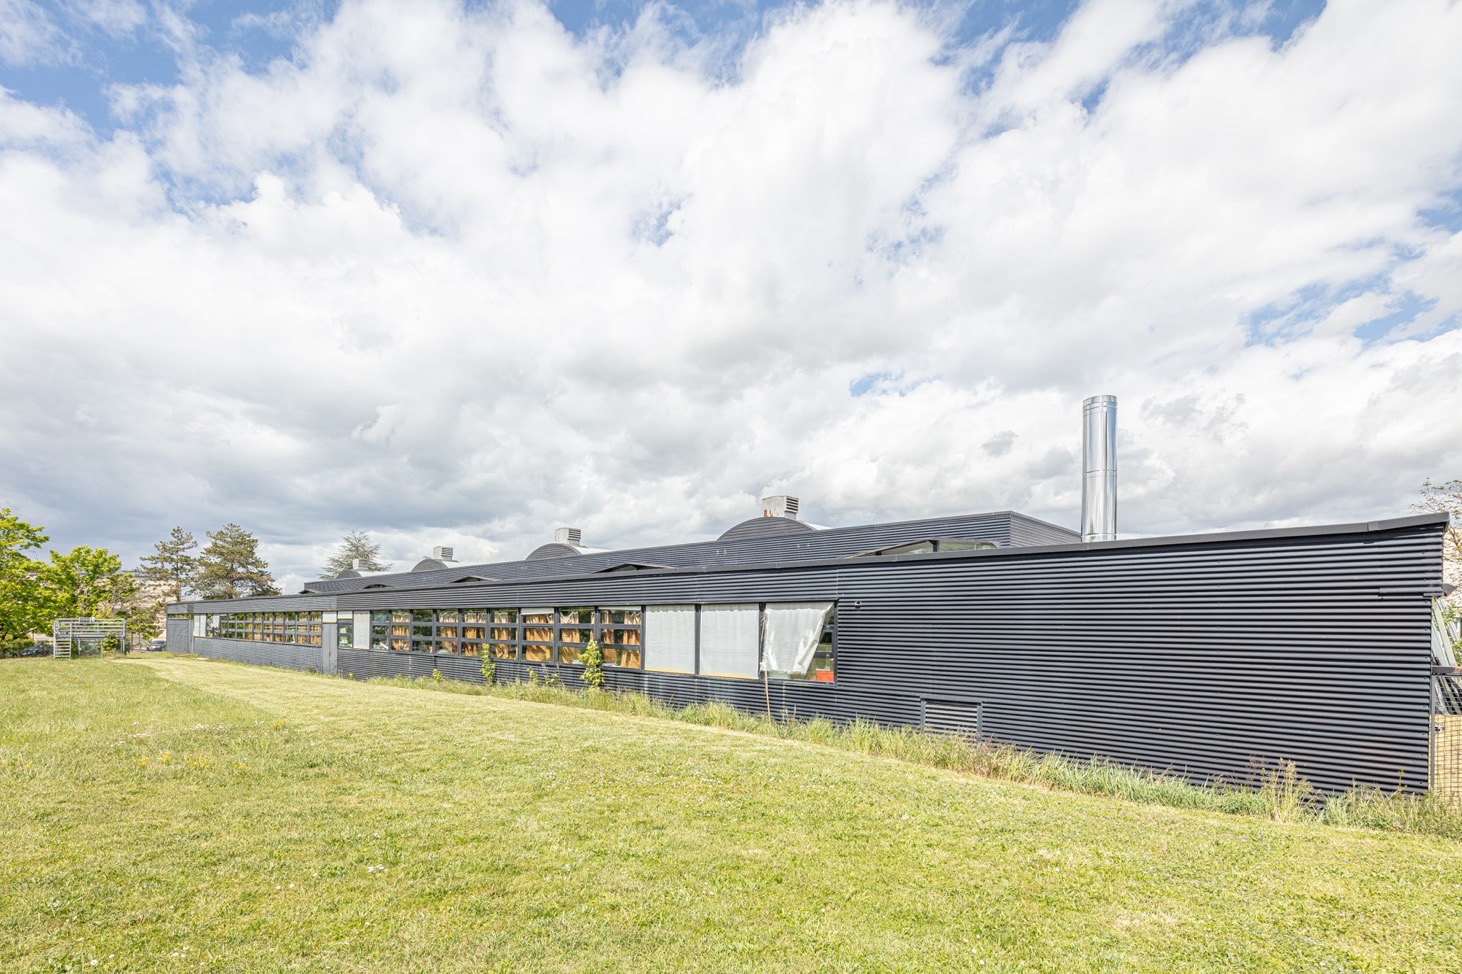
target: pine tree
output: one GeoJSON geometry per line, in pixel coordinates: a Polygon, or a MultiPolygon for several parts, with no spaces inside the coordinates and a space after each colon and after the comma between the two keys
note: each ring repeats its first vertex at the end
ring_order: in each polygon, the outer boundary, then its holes
{"type": "Polygon", "coordinates": [[[207,533],[209,543],[198,558],[198,565],[193,585],[196,594],[205,599],[225,599],[245,596],[279,594],[267,564],[257,553],[258,539],[237,524],[229,523],[217,531],[207,533]]]}
{"type": "Polygon", "coordinates": [[[165,582],[173,586],[175,593],[174,601],[181,601],[186,590],[190,588],[198,568],[198,558],[189,553],[198,546],[191,532],[186,532],[180,527],[173,527],[168,539],[155,543],[155,553],[141,559],[143,577],[152,581],[165,582]]]}
{"type": "Polygon", "coordinates": [[[369,571],[388,571],[391,564],[380,561],[381,545],[372,541],[366,532],[352,532],[345,535],[335,552],[326,562],[322,570],[322,578],[332,578],[351,568],[357,559],[360,563],[360,570],[369,571]]]}

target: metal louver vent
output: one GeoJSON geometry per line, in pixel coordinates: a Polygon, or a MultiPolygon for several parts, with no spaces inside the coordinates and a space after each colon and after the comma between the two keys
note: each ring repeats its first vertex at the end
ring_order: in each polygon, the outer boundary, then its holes
{"type": "Polygon", "coordinates": [[[774,495],[761,499],[762,517],[783,517],[791,519],[797,519],[799,511],[799,498],[787,495],[774,495]]]}
{"type": "Polygon", "coordinates": [[[926,697],[923,702],[923,729],[930,732],[959,736],[974,741],[982,736],[982,702],[969,700],[932,699],[926,697]]]}

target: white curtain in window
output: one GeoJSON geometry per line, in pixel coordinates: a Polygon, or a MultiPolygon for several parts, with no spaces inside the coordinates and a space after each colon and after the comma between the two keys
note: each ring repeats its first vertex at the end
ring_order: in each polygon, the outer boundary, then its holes
{"type": "Polygon", "coordinates": [[[759,651],[759,610],[757,604],[703,605],[701,613],[701,673],[705,675],[755,678],[758,674],[759,651]]]}
{"type": "Polygon", "coordinates": [[[644,619],[644,640],[645,669],[655,671],[693,673],[695,668],[695,607],[691,605],[648,606],[644,619]]]}
{"type": "Polygon", "coordinates": [[[353,648],[359,650],[369,650],[371,643],[371,613],[367,611],[358,611],[353,613],[353,648]]]}
{"type": "Polygon", "coordinates": [[[829,613],[832,609],[832,602],[801,602],[797,603],[769,603],[766,608],[766,621],[763,668],[772,672],[805,675],[812,661],[829,613]]]}

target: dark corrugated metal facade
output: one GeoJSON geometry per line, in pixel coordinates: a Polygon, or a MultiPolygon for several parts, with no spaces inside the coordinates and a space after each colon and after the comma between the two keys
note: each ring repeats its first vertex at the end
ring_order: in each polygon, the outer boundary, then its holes
{"type": "MultiPolygon", "coordinates": [[[[1244,780],[1255,766],[1290,759],[1317,788],[1427,786],[1430,682],[1430,595],[1440,591],[1442,519],[1423,516],[1369,524],[1083,545],[1063,543],[962,552],[623,573],[197,604],[197,611],[348,610],[463,606],[604,605],[831,600],[837,602],[835,683],[771,682],[773,712],[964,730],[1031,749],[1178,771],[1196,779],[1244,780]]],[[[675,705],[718,699],[753,712],[767,707],[760,681],[605,669],[610,687],[645,692],[675,705]]],[[[341,649],[337,670],[360,677],[400,673],[481,681],[479,659],[341,649]]],[[[321,650],[224,640],[191,640],[208,654],[239,658],[299,649],[283,666],[323,659],[321,650]]],[[[576,686],[578,667],[497,661],[498,680],[521,678],[529,666],[555,671],[576,686]]],[[[906,529],[865,548],[932,533],[906,529]]]]}

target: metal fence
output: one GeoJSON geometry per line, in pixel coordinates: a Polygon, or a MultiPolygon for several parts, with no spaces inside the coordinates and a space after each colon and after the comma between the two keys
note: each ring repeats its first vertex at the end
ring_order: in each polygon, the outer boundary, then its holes
{"type": "Polygon", "coordinates": [[[1432,792],[1438,797],[1462,803],[1462,667],[1458,666],[1458,654],[1460,621],[1444,616],[1439,603],[1434,603],[1432,637],[1433,658],[1432,677],[1432,731],[1430,776],[1432,792]]]}

